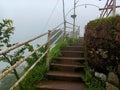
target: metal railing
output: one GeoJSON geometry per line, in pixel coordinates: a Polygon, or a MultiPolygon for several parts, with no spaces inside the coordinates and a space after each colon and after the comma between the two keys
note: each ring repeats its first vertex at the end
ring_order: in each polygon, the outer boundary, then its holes
{"type": "MultiPolygon", "coordinates": [[[[72,38],[79,38],[80,36],[80,26],[76,25],[73,25],[75,26],[75,30],[73,34],[73,31],[69,32],[69,37],[72,38]],[[75,35],[74,36],[74,34],[75,34],[75,35]]],[[[72,28],[73,24],[71,23],[66,21],[66,24],[70,26],[66,26],[66,30],[68,28],[73,30],[73,27],[72,28]]]]}
{"type": "MultiPolygon", "coordinates": [[[[39,39],[44,36],[47,36],[47,39],[45,43],[41,45],[38,46],[40,47],[35,48],[32,52],[28,52],[28,54],[27,54],[13,65],[11,66],[6,70],[0,74],[0,80],[2,79],[15,69],[27,59],[41,48],[46,45],[47,45],[47,50],[41,55],[43,56],[40,56],[38,60],[36,60],[33,64],[20,78],[10,89],[11,90],[12,90],[19,85],[22,80],[29,74],[32,69],[36,66],[38,62],[40,62],[42,58],[46,55],[47,55],[46,60],[46,69],[49,70],[50,58],[49,59],[50,55],[50,50],[52,46],[53,48],[60,39],[65,39],[63,38],[64,36],[64,30],[60,27],[64,24],[63,23],[59,25],[51,31],[52,30],[47,30],[49,31],[45,33],[37,36],[29,40],[19,43],[16,44],[10,47],[5,50],[0,51],[0,55],[3,55],[12,51],[16,49],[29,43],[39,39]]],[[[75,25],[76,27],[76,32],[79,32],[80,28],[80,27],[75,25]]],[[[72,23],[66,22],[66,24],[73,25],[72,23]]]]}
{"type": "Polygon", "coordinates": [[[116,6],[116,0],[107,0],[105,5],[104,8],[102,8],[98,9],[102,11],[100,17],[101,18],[107,17],[111,15],[112,12],[112,16],[115,16],[116,14],[116,8],[120,8],[120,6],[116,6]]]}

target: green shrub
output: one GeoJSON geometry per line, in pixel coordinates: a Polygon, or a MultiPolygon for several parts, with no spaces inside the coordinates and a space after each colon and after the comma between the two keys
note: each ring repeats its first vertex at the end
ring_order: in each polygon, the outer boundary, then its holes
{"type": "MultiPolygon", "coordinates": [[[[22,82],[23,90],[36,90],[36,85],[41,81],[46,79],[46,57],[45,59],[46,55],[33,69],[33,70],[30,71],[30,72],[22,82]]],[[[63,41],[60,41],[55,47],[51,49],[50,54],[50,60],[52,61],[53,58],[60,55],[59,51],[60,53],[60,47],[68,45],[68,43],[63,41]]],[[[37,58],[39,58],[39,55],[41,55],[41,53],[38,52],[42,52],[42,53],[45,52],[46,48],[46,46],[44,47],[41,49],[39,49],[41,50],[30,57],[27,61],[29,66],[27,67],[26,67],[25,71],[34,63],[37,58]]],[[[31,52],[33,49],[34,48],[30,46],[30,45],[26,45],[30,47],[27,48],[30,48],[31,52]]],[[[17,86],[16,90],[19,90],[17,86]]]]}

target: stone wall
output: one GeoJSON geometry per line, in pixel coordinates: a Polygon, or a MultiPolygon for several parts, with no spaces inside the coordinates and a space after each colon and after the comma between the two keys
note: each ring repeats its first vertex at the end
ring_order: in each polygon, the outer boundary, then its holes
{"type": "Polygon", "coordinates": [[[103,73],[105,74],[107,78],[106,85],[107,85],[106,88],[108,90],[120,90],[118,89],[120,82],[118,85],[120,74],[120,16],[115,16],[113,17],[98,19],[91,21],[88,23],[85,29],[85,33],[84,38],[86,47],[88,51],[88,61],[92,69],[93,69],[98,72],[103,73]],[[117,81],[117,85],[114,81],[113,77],[112,76],[113,74],[114,77],[116,74],[117,79],[115,81],[117,81]],[[113,87],[114,89],[113,89],[109,89],[113,87]],[[110,73],[113,72],[112,74],[110,73]],[[113,73],[115,74],[114,76],[113,73]],[[117,86],[117,89],[115,89],[116,88],[117,86]]]}

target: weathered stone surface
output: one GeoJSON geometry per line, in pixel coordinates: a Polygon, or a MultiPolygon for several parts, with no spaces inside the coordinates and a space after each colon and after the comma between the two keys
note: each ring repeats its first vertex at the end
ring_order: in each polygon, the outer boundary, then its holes
{"type": "Polygon", "coordinates": [[[96,72],[95,71],[95,76],[102,79],[102,80],[106,80],[106,75],[102,73],[96,72]]]}
{"type": "Polygon", "coordinates": [[[106,90],[119,90],[119,88],[107,82],[106,83],[106,90]]]}
{"type": "Polygon", "coordinates": [[[120,76],[120,63],[118,66],[118,73],[120,76]]]}
{"type": "Polygon", "coordinates": [[[119,79],[117,75],[113,72],[110,72],[108,75],[108,81],[110,81],[115,84],[118,85],[119,85],[119,79]]]}

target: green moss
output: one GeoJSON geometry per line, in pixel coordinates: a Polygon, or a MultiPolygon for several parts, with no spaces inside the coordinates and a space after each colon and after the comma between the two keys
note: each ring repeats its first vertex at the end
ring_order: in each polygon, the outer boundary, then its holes
{"type": "Polygon", "coordinates": [[[114,16],[113,16],[105,18],[101,18],[94,20],[89,23],[92,27],[93,30],[106,29],[110,30],[115,29],[115,26],[117,22],[120,22],[120,16],[118,15],[114,16]]]}
{"type": "Polygon", "coordinates": [[[53,58],[58,56],[61,55],[60,50],[61,47],[69,45],[68,44],[68,42],[66,41],[61,41],[59,42],[58,42],[56,46],[50,51],[50,60],[54,59],[53,58]]]}
{"type": "Polygon", "coordinates": [[[86,90],[105,90],[105,81],[102,80],[93,76],[90,71],[90,68],[87,62],[85,64],[85,75],[84,79],[86,86],[86,90]]]}

